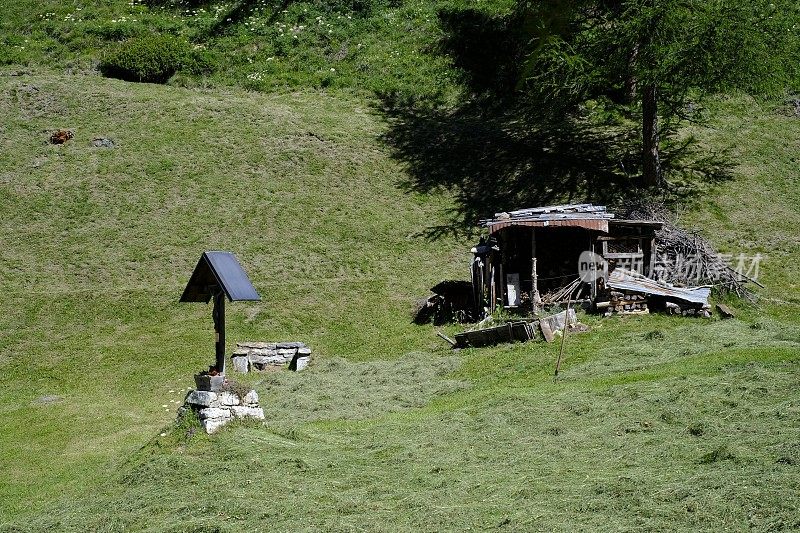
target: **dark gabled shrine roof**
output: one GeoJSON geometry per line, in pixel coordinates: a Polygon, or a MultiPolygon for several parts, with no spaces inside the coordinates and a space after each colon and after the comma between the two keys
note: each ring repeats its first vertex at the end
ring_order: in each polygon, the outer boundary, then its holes
{"type": "Polygon", "coordinates": [[[212,287],[221,287],[229,301],[259,301],[260,297],[233,253],[224,251],[206,251],[201,256],[181,297],[179,302],[201,302],[208,303],[214,295],[212,287]]]}

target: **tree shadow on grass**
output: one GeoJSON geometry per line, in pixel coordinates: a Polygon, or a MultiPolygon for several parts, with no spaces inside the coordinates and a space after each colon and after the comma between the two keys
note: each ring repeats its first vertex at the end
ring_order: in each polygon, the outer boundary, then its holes
{"type": "MultiPolygon", "coordinates": [[[[588,119],[579,106],[557,110],[536,106],[519,91],[520,67],[524,55],[522,21],[512,14],[504,17],[490,16],[476,9],[441,11],[439,17],[444,33],[438,52],[449,57],[462,74],[462,83],[470,95],[466,103],[453,107],[442,107],[393,94],[380,95],[382,113],[387,117],[389,128],[382,138],[396,159],[406,164],[409,178],[398,185],[406,192],[423,193],[447,191],[453,195],[455,202],[444,223],[427,228],[422,235],[432,239],[448,235],[469,235],[476,232],[479,220],[510,209],[569,202],[591,202],[618,206],[633,199],[642,200],[643,191],[638,186],[641,179],[640,132],[631,126],[600,127],[588,119]]],[[[694,139],[690,138],[682,142],[666,142],[662,156],[665,174],[680,176],[680,188],[662,191],[660,201],[667,195],[684,198],[704,189],[694,185],[711,183],[729,178],[731,165],[725,154],[701,154],[694,139]]]]}
{"type": "Polygon", "coordinates": [[[496,212],[522,207],[584,201],[604,203],[620,201],[624,192],[631,189],[633,177],[627,175],[626,168],[636,168],[638,155],[632,148],[634,140],[624,133],[614,134],[594,130],[567,119],[556,122],[532,124],[514,110],[488,110],[479,103],[448,110],[399,105],[385,99],[383,110],[389,120],[390,128],[383,138],[395,157],[407,165],[408,179],[399,185],[406,192],[428,193],[449,190],[456,199],[445,224],[427,228],[425,236],[435,238],[448,234],[460,235],[473,233],[480,218],[492,216],[496,212]]]}

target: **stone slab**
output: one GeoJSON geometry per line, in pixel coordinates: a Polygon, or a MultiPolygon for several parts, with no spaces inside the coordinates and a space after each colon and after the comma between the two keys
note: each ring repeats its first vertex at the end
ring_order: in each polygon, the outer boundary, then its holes
{"type": "Polygon", "coordinates": [[[258,348],[254,348],[247,351],[248,356],[258,355],[259,356],[275,356],[279,354],[279,351],[276,349],[258,348]]]}
{"type": "Polygon", "coordinates": [[[198,414],[200,419],[203,420],[211,418],[214,419],[227,419],[231,418],[231,411],[227,408],[210,407],[208,408],[200,409],[198,414]]]}
{"type": "Polygon", "coordinates": [[[267,356],[251,355],[249,359],[251,363],[260,364],[265,364],[280,365],[285,363],[292,359],[288,356],[277,355],[275,356],[267,356]]]}
{"type": "Polygon", "coordinates": [[[306,346],[305,345],[305,344],[301,342],[280,342],[276,344],[279,349],[301,348],[306,346]]]}
{"type": "Polygon", "coordinates": [[[243,342],[237,343],[237,348],[248,349],[277,349],[277,343],[263,342],[251,342],[243,342]]]}
{"type": "Polygon", "coordinates": [[[249,360],[247,356],[238,356],[234,355],[231,359],[234,370],[239,373],[248,373],[249,369],[249,360]]]}
{"type": "Polygon", "coordinates": [[[216,432],[220,428],[226,424],[227,419],[224,420],[220,419],[204,419],[206,420],[201,420],[201,424],[207,434],[211,434],[216,432]]]}
{"type": "Polygon", "coordinates": [[[298,357],[293,361],[295,361],[294,368],[295,371],[301,371],[303,370],[309,365],[310,361],[310,357],[298,357]]]}
{"type": "Polygon", "coordinates": [[[194,390],[188,394],[185,401],[190,404],[205,407],[209,407],[218,405],[218,394],[214,392],[194,390]]]}
{"type": "Polygon", "coordinates": [[[236,418],[253,418],[261,420],[265,419],[264,418],[264,413],[262,407],[235,406],[230,409],[236,418]]]}

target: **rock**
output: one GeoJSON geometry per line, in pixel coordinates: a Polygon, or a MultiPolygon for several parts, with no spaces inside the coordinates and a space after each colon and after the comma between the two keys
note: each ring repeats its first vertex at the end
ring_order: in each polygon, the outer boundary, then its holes
{"type": "Polygon", "coordinates": [[[255,390],[250,390],[242,399],[242,404],[249,406],[257,406],[259,399],[258,395],[255,390]]]}
{"type": "Polygon", "coordinates": [[[63,400],[62,396],[54,395],[44,395],[46,396],[41,396],[34,400],[34,403],[39,404],[46,404],[44,405],[50,404],[57,403],[63,400]]]}
{"type": "MultiPolygon", "coordinates": [[[[567,322],[567,315],[566,311],[563,311],[554,315],[540,319],[540,328],[544,323],[549,327],[550,331],[554,333],[564,328],[565,322],[567,322]]],[[[569,309],[569,318],[568,322],[572,324],[578,321],[574,309],[569,309]]]]}
{"type": "MultiPolygon", "coordinates": [[[[237,372],[246,372],[243,361],[235,360],[246,356],[249,363],[248,371],[254,371],[267,370],[271,367],[279,367],[285,364],[289,364],[291,369],[295,369],[294,362],[297,356],[307,358],[311,356],[311,350],[303,342],[293,341],[275,343],[261,342],[239,342],[231,357],[237,372]]],[[[307,361],[303,361],[301,369],[307,367],[307,361]]]]}
{"type": "Polygon", "coordinates": [[[257,342],[241,342],[237,344],[237,348],[240,348],[248,350],[251,349],[277,349],[277,343],[257,342]]]}
{"type": "Polygon", "coordinates": [[[206,407],[210,407],[219,405],[217,392],[193,390],[187,396],[185,402],[193,405],[206,407]]]}
{"type": "Polygon", "coordinates": [[[92,140],[92,146],[97,147],[112,148],[116,145],[111,139],[99,137],[92,140]]]}
{"type": "Polygon", "coordinates": [[[219,396],[219,401],[222,406],[234,406],[240,404],[240,400],[238,396],[230,392],[222,392],[219,396]]]}
{"type": "Polygon", "coordinates": [[[284,364],[289,359],[285,356],[278,355],[272,356],[249,355],[249,361],[252,363],[265,365],[263,364],[279,365],[284,364]]]}
{"type": "Polygon", "coordinates": [[[199,410],[199,417],[201,420],[208,419],[230,419],[232,415],[230,410],[225,408],[211,407],[199,410]]]}
{"type": "Polygon", "coordinates": [[[296,357],[293,363],[294,368],[291,369],[298,371],[304,370],[308,366],[310,362],[310,357],[296,357]]]}
{"type": "Polygon", "coordinates": [[[247,356],[238,356],[235,355],[231,360],[235,371],[241,373],[248,373],[249,367],[249,360],[247,356]]]}
{"type": "Polygon", "coordinates": [[[252,349],[248,349],[247,355],[250,356],[256,355],[259,356],[273,357],[279,355],[279,351],[277,349],[265,348],[254,348],[252,349]]]}
{"type": "Polygon", "coordinates": [[[208,435],[215,432],[224,425],[229,420],[225,419],[204,419],[206,420],[201,420],[201,424],[208,435]]]}
{"type": "Polygon", "coordinates": [[[301,342],[282,342],[277,344],[278,349],[293,349],[305,347],[305,344],[301,342]]]}
{"type": "Polygon", "coordinates": [[[237,418],[253,418],[261,420],[265,419],[263,409],[259,407],[240,406],[236,406],[231,408],[232,414],[237,418]]]}

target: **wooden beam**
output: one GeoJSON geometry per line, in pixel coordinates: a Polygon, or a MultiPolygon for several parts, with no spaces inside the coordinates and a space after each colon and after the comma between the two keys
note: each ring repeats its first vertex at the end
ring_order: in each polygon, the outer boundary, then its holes
{"type": "Polygon", "coordinates": [[[646,271],[645,275],[653,279],[657,259],[656,244],[656,238],[654,233],[650,241],[650,262],[646,271]]]}
{"type": "Polygon", "coordinates": [[[532,310],[534,314],[538,313],[541,300],[541,298],[538,287],[538,277],[536,251],[536,232],[535,228],[531,228],[531,271],[532,279],[531,281],[532,285],[531,294],[532,310]]]}
{"type": "MultiPolygon", "coordinates": [[[[592,279],[590,286],[590,293],[591,301],[595,301],[597,294],[597,274],[596,272],[592,279]]],[[[595,242],[592,235],[590,233],[589,237],[590,245],[590,250],[592,255],[592,259],[594,262],[595,254],[595,242]]]]}
{"type": "Polygon", "coordinates": [[[220,374],[224,374],[225,364],[225,294],[220,288],[214,297],[214,304],[212,314],[214,320],[215,338],[216,369],[220,374]]]}

